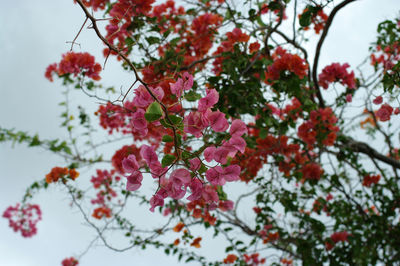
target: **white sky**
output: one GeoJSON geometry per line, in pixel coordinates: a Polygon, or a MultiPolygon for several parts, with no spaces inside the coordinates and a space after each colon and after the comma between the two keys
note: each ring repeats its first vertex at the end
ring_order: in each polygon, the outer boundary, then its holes
{"type": "MultiPolygon", "coordinates": [[[[18,0],[14,1],[2,1],[0,12],[0,126],[7,128],[13,128],[39,134],[42,138],[51,138],[64,137],[64,131],[59,128],[60,121],[58,103],[63,100],[60,88],[57,84],[48,82],[44,77],[45,68],[51,63],[59,61],[61,54],[69,50],[70,46],[66,41],[71,41],[79,29],[84,18],[80,9],[70,1],[54,0],[33,1],[29,0],[18,0]]],[[[47,266],[60,265],[61,259],[80,253],[86,246],[87,240],[95,234],[82,224],[78,213],[72,213],[68,207],[69,199],[58,190],[53,188],[38,195],[33,201],[41,205],[43,213],[43,221],[38,224],[38,234],[31,239],[24,239],[9,229],[6,219],[0,218],[0,266],[47,266]]],[[[320,67],[333,62],[349,62],[352,67],[358,63],[367,55],[369,43],[374,40],[377,23],[385,19],[394,17],[400,11],[400,2],[396,0],[362,0],[351,4],[337,15],[322,51],[320,67]]],[[[20,200],[27,185],[44,177],[54,165],[63,165],[63,160],[39,149],[29,149],[24,146],[15,145],[13,149],[10,144],[0,144],[0,179],[3,184],[0,188],[0,215],[8,205],[13,205],[20,200]]],[[[134,265],[178,265],[176,258],[165,256],[162,250],[158,251],[149,250],[141,251],[133,250],[123,253],[116,253],[101,247],[97,247],[89,252],[81,261],[80,265],[93,265],[100,266],[117,265],[121,266],[134,265]]],[[[105,84],[125,87],[129,85],[128,74],[119,72],[118,63],[110,59],[102,76],[105,84]]],[[[102,63],[101,51],[103,47],[92,31],[84,31],[77,41],[82,44],[82,51],[90,51],[102,63]]]]}

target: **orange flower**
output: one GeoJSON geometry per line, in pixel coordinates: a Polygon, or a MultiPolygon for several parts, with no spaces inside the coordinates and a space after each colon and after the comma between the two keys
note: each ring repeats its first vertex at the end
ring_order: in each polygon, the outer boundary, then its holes
{"type": "Polygon", "coordinates": [[[69,172],[70,177],[74,180],[78,177],[79,177],[79,172],[78,172],[74,169],[70,169],[69,172]]]}
{"type": "Polygon", "coordinates": [[[178,246],[180,242],[180,239],[178,238],[174,241],[173,245],[178,246]]]}
{"type": "Polygon", "coordinates": [[[238,258],[236,255],[232,254],[228,254],[228,256],[222,261],[226,264],[231,263],[234,263],[238,258]]]}
{"type": "Polygon", "coordinates": [[[105,207],[98,207],[100,208],[96,208],[93,213],[92,216],[93,217],[97,219],[102,219],[103,217],[110,218],[111,216],[111,210],[109,208],[105,207]]]}
{"type": "Polygon", "coordinates": [[[200,242],[202,239],[203,238],[199,237],[197,239],[196,237],[190,245],[196,247],[196,248],[200,248],[201,247],[200,242]]]}
{"type": "Polygon", "coordinates": [[[50,173],[46,175],[46,182],[48,183],[57,182],[59,178],[63,177],[63,176],[68,174],[68,168],[57,167],[53,167],[55,168],[52,168],[50,173]]]}
{"type": "Polygon", "coordinates": [[[185,223],[179,222],[173,229],[174,232],[180,232],[185,225],[183,224],[185,223]]]}

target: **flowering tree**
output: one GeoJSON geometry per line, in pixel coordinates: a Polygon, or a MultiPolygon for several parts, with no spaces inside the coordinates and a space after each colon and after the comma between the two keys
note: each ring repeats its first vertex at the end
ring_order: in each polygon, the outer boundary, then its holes
{"type": "MultiPolygon", "coordinates": [[[[65,158],[65,165],[56,166],[42,179],[29,186],[21,202],[6,209],[3,214],[13,229],[24,237],[30,237],[37,233],[36,225],[41,219],[41,210],[33,201],[34,194],[51,186],[63,187],[87,224],[93,228],[104,245],[117,251],[154,246],[181,260],[216,265],[224,263],[241,265],[278,264],[392,264],[400,261],[400,238],[400,214],[398,128],[400,67],[400,20],[379,23],[376,43],[372,44],[367,60],[356,68],[345,62],[334,62],[320,69],[318,64],[324,42],[337,13],[356,0],[345,0],[337,4],[330,0],[281,0],[253,1],[195,0],[182,2],[145,0],[76,0],[75,4],[82,10],[83,24],[72,43],[70,51],[63,54],[59,62],[49,65],[45,73],[47,80],[60,79],[65,89],[66,100],[61,102],[64,127],[70,137],[65,140],[46,140],[18,131],[0,128],[0,141],[16,141],[42,147],[65,158]],[[104,88],[99,81],[110,56],[115,56],[132,76],[131,86],[124,89],[104,88]],[[88,52],[75,52],[76,41],[87,24],[104,44],[104,61],[101,65],[88,52]],[[68,92],[78,91],[102,104],[94,114],[104,133],[100,141],[92,116],[81,106],[76,107],[69,101],[68,92]],[[223,240],[225,252],[214,262],[201,252],[203,232],[211,231],[218,241],[223,240]],[[139,204],[145,205],[162,224],[152,228],[138,226],[131,217],[129,206],[137,209],[139,204]],[[110,234],[120,233],[126,240],[124,248],[112,241],[110,234]],[[113,148],[122,140],[126,141],[109,155],[100,148],[112,144],[113,148]],[[142,185],[148,180],[152,183],[152,195],[144,193],[142,185]],[[317,47],[306,50],[307,39],[317,39],[317,47]],[[79,185],[80,179],[90,179],[91,189],[79,185]],[[232,191],[231,183],[240,183],[240,193],[232,191]],[[78,172],[89,167],[94,170],[86,176],[78,172]]],[[[78,258],[66,257],[61,265],[78,265],[78,258]]]]}

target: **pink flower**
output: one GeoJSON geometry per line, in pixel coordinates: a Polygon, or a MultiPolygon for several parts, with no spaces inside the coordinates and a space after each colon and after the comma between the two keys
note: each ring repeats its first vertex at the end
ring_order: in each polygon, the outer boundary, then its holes
{"type": "Polygon", "coordinates": [[[243,138],[235,136],[236,137],[232,137],[229,141],[229,144],[233,147],[238,151],[239,151],[243,154],[245,150],[246,145],[247,145],[245,140],[243,138]]]}
{"type": "Polygon", "coordinates": [[[247,133],[247,128],[246,124],[242,121],[238,119],[235,119],[232,123],[231,127],[230,128],[229,132],[232,137],[237,136],[239,137],[247,133]]]}
{"type": "Polygon", "coordinates": [[[40,207],[37,205],[33,205],[29,204],[20,206],[19,202],[15,207],[10,206],[5,210],[3,214],[3,218],[9,219],[9,226],[16,232],[20,231],[23,237],[31,237],[37,233],[37,229],[36,224],[42,219],[40,207]]]}
{"type": "Polygon", "coordinates": [[[191,75],[187,72],[186,71],[183,75],[183,79],[179,78],[176,83],[170,83],[170,88],[172,93],[175,94],[179,99],[181,96],[183,91],[185,91],[191,89],[193,85],[193,76],[191,75]]]}
{"type": "Polygon", "coordinates": [[[352,102],[352,95],[351,94],[347,94],[346,97],[346,102],[352,102]]]}
{"type": "Polygon", "coordinates": [[[136,89],[135,90],[135,96],[133,100],[133,104],[138,107],[145,108],[153,102],[154,100],[150,94],[147,90],[143,85],[141,85],[136,89]]]}
{"type": "Polygon", "coordinates": [[[188,186],[191,180],[190,172],[187,170],[183,168],[181,168],[173,171],[170,176],[170,182],[175,186],[180,187],[184,186],[188,186]]]}
{"type": "Polygon", "coordinates": [[[216,147],[212,146],[208,147],[204,150],[204,157],[207,162],[211,162],[214,158],[214,154],[216,150],[216,147]]]}
{"type": "Polygon", "coordinates": [[[206,94],[207,94],[203,99],[202,97],[199,101],[198,111],[203,112],[204,112],[209,108],[213,107],[219,100],[219,96],[218,92],[214,89],[207,89],[206,94]]]}
{"type": "Polygon", "coordinates": [[[155,207],[159,206],[163,206],[164,204],[164,200],[165,196],[164,198],[161,191],[161,193],[159,192],[163,189],[160,189],[150,200],[150,204],[151,206],[150,211],[154,213],[155,207]]]}
{"type": "Polygon", "coordinates": [[[129,173],[133,173],[139,169],[139,165],[136,159],[136,156],[132,154],[129,155],[129,156],[123,159],[122,163],[122,167],[124,171],[129,173]]]}
{"type": "Polygon", "coordinates": [[[202,130],[208,126],[208,122],[204,115],[202,113],[198,112],[191,112],[189,115],[184,118],[184,128],[185,132],[193,134],[194,136],[198,138],[202,136],[202,130]]]}
{"type": "Polygon", "coordinates": [[[147,122],[144,115],[145,113],[146,112],[142,109],[138,109],[132,116],[131,122],[135,130],[142,131],[140,130],[147,129],[147,122]]]}
{"type": "Polygon", "coordinates": [[[239,180],[239,177],[241,169],[240,166],[236,165],[231,165],[224,168],[221,174],[224,179],[229,182],[235,181],[239,180]]]}
{"type": "Polygon", "coordinates": [[[219,204],[219,208],[223,211],[225,211],[232,210],[234,206],[234,202],[229,200],[225,200],[227,201],[220,201],[219,204]]]}
{"type": "Polygon", "coordinates": [[[214,154],[214,160],[222,164],[226,164],[227,162],[227,156],[229,155],[230,151],[231,150],[227,148],[222,146],[222,147],[217,148],[214,154]]]}
{"type": "Polygon", "coordinates": [[[190,201],[192,201],[200,199],[203,191],[203,183],[196,178],[193,178],[190,183],[189,186],[190,189],[192,194],[188,197],[186,198],[190,201]]]}
{"type": "Polygon", "coordinates": [[[207,117],[209,121],[211,128],[216,132],[223,132],[227,130],[229,126],[229,124],[226,118],[225,119],[225,114],[219,111],[214,111],[216,112],[209,112],[207,113],[207,117]]]}
{"type": "Polygon", "coordinates": [[[221,173],[223,173],[223,170],[221,166],[216,166],[216,167],[208,169],[206,172],[206,177],[209,182],[213,185],[224,185],[226,182],[221,173]]]}
{"type": "Polygon", "coordinates": [[[127,177],[127,182],[126,189],[129,191],[134,191],[138,190],[141,186],[141,183],[143,179],[142,173],[138,171],[134,171],[131,175],[127,177]]]}
{"type": "Polygon", "coordinates": [[[219,201],[218,193],[216,191],[213,187],[208,185],[207,187],[206,185],[202,193],[202,197],[206,203],[211,204],[211,203],[215,203],[219,201]]]}
{"type": "Polygon", "coordinates": [[[393,109],[390,105],[386,104],[384,104],[380,107],[381,108],[377,110],[375,114],[379,120],[383,122],[386,121],[390,120],[390,116],[392,115],[393,109]]]}
{"type": "Polygon", "coordinates": [[[189,159],[190,166],[190,170],[195,171],[199,169],[201,165],[201,162],[199,158],[195,158],[190,160],[189,159]]]}
{"type": "MultiPolygon", "coordinates": [[[[149,105],[155,100],[147,90],[145,86],[141,85],[136,89],[135,90],[135,96],[133,100],[133,104],[137,107],[145,108],[149,105]]],[[[157,98],[158,100],[162,100],[164,96],[164,92],[162,88],[160,87],[154,88],[149,88],[157,98]]]]}

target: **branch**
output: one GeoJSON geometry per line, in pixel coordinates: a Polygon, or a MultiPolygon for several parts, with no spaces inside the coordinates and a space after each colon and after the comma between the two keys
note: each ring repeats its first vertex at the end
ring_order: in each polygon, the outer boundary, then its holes
{"type": "Polygon", "coordinates": [[[342,142],[346,145],[343,145],[352,149],[356,152],[364,153],[370,157],[386,163],[390,165],[395,168],[400,169],[400,161],[394,159],[390,157],[384,155],[380,153],[366,143],[358,141],[355,140],[349,137],[345,137],[345,140],[342,142]]]}
{"type": "Polygon", "coordinates": [[[348,4],[357,0],[345,0],[334,8],[330,14],[328,18],[322,34],[316,48],[316,51],[314,59],[312,74],[313,79],[316,92],[317,93],[317,97],[320,103],[320,107],[324,108],[325,104],[318,84],[317,73],[318,63],[322,46],[324,41],[325,41],[327,35],[330,27],[337,12],[348,4]]]}

